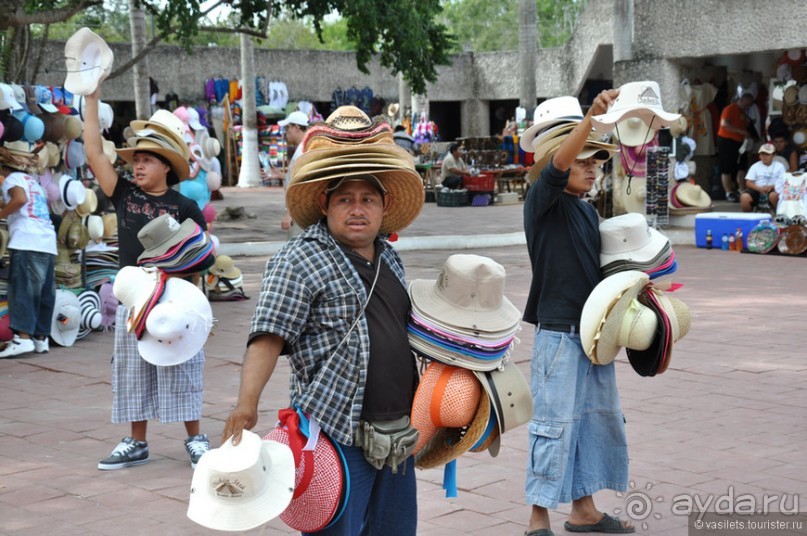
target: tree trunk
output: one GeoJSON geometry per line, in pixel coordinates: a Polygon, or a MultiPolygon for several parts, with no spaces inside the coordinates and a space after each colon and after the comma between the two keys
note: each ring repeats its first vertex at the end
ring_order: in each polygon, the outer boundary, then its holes
{"type": "Polygon", "coordinates": [[[537,49],[537,27],[536,4],[535,0],[519,0],[519,73],[520,78],[519,105],[526,110],[526,118],[531,120],[536,104],[536,69],[535,60],[537,49]]]}
{"type": "Polygon", "coordinates": [[[260,164],[258,154],[258,142],[255,91],[255,70],[252,37],[243,33],[240,36],[241,62],[242,103],[242,140],[241,163],[238,181],[238,187],[252,187],[261,185],[260,170],[260,164]]]}
{"type": "MultiPolygon", "coordinates": [[[[148,58],[147,56],[133,66],[133,79],[136,113],[136,118],[142,120],[148,119],[152,113],[150,100],[149,67],[148,58]]],[[[130,22],[132,41],[132,57],[136,56],[145,46],[146,42],[146,29],[145,14],[143,10],[137,7],[137,0],[129,0],[130,22]]]]}

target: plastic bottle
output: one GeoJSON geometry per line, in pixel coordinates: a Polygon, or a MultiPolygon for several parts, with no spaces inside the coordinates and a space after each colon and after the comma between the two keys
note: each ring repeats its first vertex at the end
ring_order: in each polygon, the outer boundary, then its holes
{"type": "Polygon", "coordinates": [[[741,252],[742,252],[743,248],[743,233],[741,228],[739,227],[738,226],[735,235],[735,247],[736,251],[741,252]]]}
{"type": "Polygon", "coordinates": [[[729,241],[728,234],[724,233],[722,237],[722,245],[721,247],[723,251],[727,251],[729,248],[729,241]]]}
{"type": "Polygon", "coordinates": [[[711,229],[708,229],[706,235],[706,249],[712,249],[713,244],[713,240],[712,233],[711,229]]]}
{"type": "Polygon", "coordinates": [[[736,245],[736,238],[734,234],[729,234],[728,239],[729,243],[728,247],[729,251],[735,251],[736,245]]]}

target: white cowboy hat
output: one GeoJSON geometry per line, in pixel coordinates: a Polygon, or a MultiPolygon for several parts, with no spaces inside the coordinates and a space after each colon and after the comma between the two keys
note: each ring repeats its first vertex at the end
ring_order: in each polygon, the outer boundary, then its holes
{"type": "Polygon", "coordinates": [[[157,366],[172,366],[188,361],[202,349],[212,328],[213,322],[212,309],[206,297],[198,287],[180,278],[171,278],[166,281],[164,294],[147,316],[143,335],[138,342],[138,350],[143,359],[157,366]]]}
{"type": "Polygon", "coordinates": [[[67,347],[72,346],[75,342],[80,328],[81,314],[81,308],[79,300],[77,296],[68,290],[58,289],[55,294],[55,301],[51,327],[50,336],[57,344],[67,347]]]}
{"type": "MultiPolygon", "coordinates": [[[[611,345],[606,348],[604,354],[601,359],[598,350],[598,344],[605,323],[616,305],[625,294],[629,293],[631,299],[636,297],[639,293],[649,282],[649,275],[635,270],[619,272],[603,279],[591,292],[584,305],[581,316],[580,330],[581,344],[586,354],[593,363],[603,365],[610,363],[617,354],[611,355],[611,345]]],[[[619,319],[621,326],[621,315],[619,319]]]]}
{"type": "Polygon", "coordinates": [[[70,37],[66,43],[64,52],[66,64],[67,76],[64,82],[64,88],[76,95],[88,95],[94,92],[100,82],[110,74],[114,58],[113,52],[102,38],[84,26],[70,37]]]}
{"type": "Polygon", "coordinates": [[[710,207],[712,203],[709,194],[702,189],[699,185],[694,185],[687,182],[683,182],[678,185],[676,192],[676,199],[682,204],[688,207],[706,208],[710,207]]]}
{"type": "Polygon", "coordinates": [[[646,263],[651,261],[668,246],[669,240],[657,230],[649,226],[644,215],[636,213],[629,213],[604,220],[599,227],[601,242],[600,266],[604,267],[615,261],[629,261],[633,263],[646,263]]]}
{"type": "Polygon", "coordinates": [[[638,117],[651,128],[663,128],[668,127],[679,118],[681,114],[664,112],[661,101],[661,94],[658,83],[653,81],[628,82],[619,88],[620,92],[608,111],[604,114],[592,116],[592,124],[596,130],[603,133],[609,133],[618,122],[631,117],[638,117]]]}
{"type": "Polygon", "coordinates": [[[579,101],[575,97],[567,96],[562,96],[548,99],[537,106],[534,112],[533,125],[526,129],[522,135],[519,142],[522,149],[527,152],[535,152],[535,140],[537,136],[547,129],[562,123],[570,123],[575,124],[581,122],[584,116],[579,101]]]}
{"type": "Polygon", "coordinates": [[[187,514],[189,519],[207,528],[225,531],[246,531],[257,527],[280,515],[291,503],[295,487],[295,467],[293,454],[289,446],[270,440],[264,440],[249,430],[244,430],[239,444],[233,447],[232,436],[220,447],[206,452],[198,462],[193,474],[187,514]]]}
{"type": "Polygon", "coordinates": [[[187,130],[184,122],[178,117],[168,110],[160,109],[155,112],[148,120],[134,120],[129,123],[136,136],[146,136],[150,135],[150,131],[155,132],[164,138],[174,148],[181,153],[185,160],[190,160],[190,155],[188,145],[184,138],[187,130]]]}
{"type": "Polygon", "coordinates": [[[412,301],[423,314],[442,323],[476,331],[493,332],[508,330],[519,324],[521,316],[520,311],[504,296],[505,282],[505,270],[503,266],[491,259],[483,256],[464,254],[456,254],[448,257],[437,280],[413,280],[409,286],[409,294],[412,301]]]}

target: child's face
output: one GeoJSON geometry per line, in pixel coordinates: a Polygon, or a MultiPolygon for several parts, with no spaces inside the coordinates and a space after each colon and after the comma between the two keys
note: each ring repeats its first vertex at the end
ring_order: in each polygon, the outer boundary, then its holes
{"type": "Polygon", "coordinates": [[[787,144],[787,140],[783,137],[776,137],[771,141],[774,146],[777,152],[781,152],[786,148],[787,144]]]}

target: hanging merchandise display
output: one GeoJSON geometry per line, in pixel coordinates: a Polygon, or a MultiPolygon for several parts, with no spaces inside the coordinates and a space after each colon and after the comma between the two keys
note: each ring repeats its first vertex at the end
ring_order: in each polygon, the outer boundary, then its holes
{"type": "Polygon", "coordinates": [[[647,178],[645,208],[647,216],[652,216],[652,222],[655,227],[669,224],[668,198],[669,186],[669,157],[670,149],[666,147],[653,147],[647,149],[647,178]]]}

